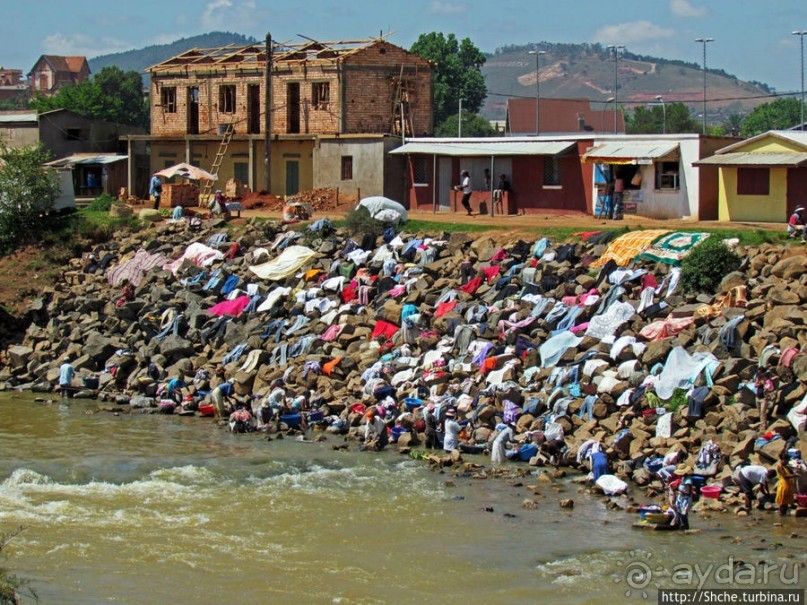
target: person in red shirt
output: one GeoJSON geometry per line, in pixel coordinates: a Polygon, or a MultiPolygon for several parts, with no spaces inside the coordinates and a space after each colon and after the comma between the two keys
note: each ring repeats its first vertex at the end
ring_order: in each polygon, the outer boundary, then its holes
{"type": "Polygon", "coordinates": [[[805,219],[805,208],[802,206],[797,206],[788,221],[787,230],[789,238],[796,238],[801,233],[803,239],[807,240],[807,227],[805,219]]]}

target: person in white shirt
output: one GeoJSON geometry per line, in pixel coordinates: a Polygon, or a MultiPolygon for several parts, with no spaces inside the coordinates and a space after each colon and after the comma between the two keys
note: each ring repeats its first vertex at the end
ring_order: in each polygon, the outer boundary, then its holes
{"type": "Polygon", "coordinates": [[[456,413],[453,408],[446,411],[446,418],[444,426],[444,433],[445,435],[443,445],[444,450],[450,452],[459,448],[459,435],[462,430],[462,427],[456,419],[456,413]]]}
{"type": "Polygon", "coordinates": [[[366,415],[364,442],[365,447],[372,447],[376,450],[380,450],[384,448],[388,442],[388,437],[385,423],[381,417],[376,414],[375,410],[369,410],[366,415]]]}
{"type": "Polygon", "coordinates": [[[461,200],[462,206],[466,209],[468,216],[472,216],[472,211],[470,203],[471,192],[472,192],[470,176],[468,170],[463,170],[461,173],[461,184],[454,187],[455,191],[462,191],[463,195],[461,200]]]}
{"type": "MultiPolygon", "coordinates": [[[[747,466],[739,466],[733,471],[732,480],[740,489],[745,499],[745,507],[750,511],[754,492],[758,492],[765,498],[769,498],[768,481],[772,479],[776,473],[774,469],[769,469],[760,465],[749,465],[747,466]]],[[[764,503],[760,502],[759,507],[761,508],[764,503]]]]}
{"type": "Polygon", "coordinates": [[[506,445],[513,441],[514,434],[512,428],[509,426],[504,424],[500,424],[496,427],[499,432],[492,445],[491,458],[491,464],[503,463],[506,459],[506,445]]]}

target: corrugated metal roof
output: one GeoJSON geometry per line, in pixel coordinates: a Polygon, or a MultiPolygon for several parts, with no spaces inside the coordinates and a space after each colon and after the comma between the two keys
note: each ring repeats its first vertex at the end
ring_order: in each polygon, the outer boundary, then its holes
{"type": "Polygon", "coordinates": [[[628,160],[655,159],[665,157],[678,149],[678,143],[659,143],[609,142],[594,147],[583,156],[583,162],[595,162],[601,160],[628,160]]]}
{"type": "Polygon", "coordinates": [[[694,165],[727,166],[799,166],[807,163],[807,152],[803,153],[767,153],[745,152],[738,152],[711,156],[694,163],[694,165]]]}
{"type": "Polygon", "coordinates": [[[56,167],[63,167],[73,165],[85,165],[110,164],[122,161],[127,160],[128,156],[124,155],[108,155],[102,154],[96,155],[80,154],[76,154],[48,162],[45,165],[56,167]]]}
{"type": "Polygon", "coordinates": [[[32,122],[37,123],[37,113],[33,113],[0,113],[0,123],[32,122]]]}
{"type": "Polygon", "coordinates": [[[472,141],[464,142],[456,139],[450,142],[424,141],[407,143],[389,153],[394,154],[423,154],[462,157],[483,156],[487,157],[494,156],[556,155],[574,147],[577,143],[566,141],[508,141],[494,140],[490,142],[484,142],[478,139],[472,141]]]}

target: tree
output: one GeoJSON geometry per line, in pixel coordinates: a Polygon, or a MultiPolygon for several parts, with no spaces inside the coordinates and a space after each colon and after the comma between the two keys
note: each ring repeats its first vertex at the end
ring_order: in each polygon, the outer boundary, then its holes
{"type": "MultiPolygon", "coordinates": [[[[497,131],[491,126],[490,122],[477,114],[470,113],[463,110],[462,129],[462,133],[463,137],[491,137],[497,135],[497,131]]],[[[441,123],[435,130],[435,135],[439,137],[456,137],[458,134],[458,114],[454,114],[441,123]]]]}
{"type": "Polygon", "coordinates": [[[51,209],[60,189],[55,172],[44,169],[42,164],[49,159],[49,155],[42,145],[23,148],[0,148],[0,253],[7,253],[21,243],[32,241],[41,230],[40,214],[51,209]]]}
{"type": "Polygon", "coordinates": [[[51,97],[38,96],[29,104],[32,108],[41,111],[60,109],[67,109],[84,116],[111,122],[147,128],[149,120],[148,106],[143,96],[143,85],[141,76],[135,71],[123,72],[119,67],[106,67],[88,81],[60,89],[58,93],[51,97]]]}
{"type": "Polygon", "coordinates": [[[682,102],[669,103],[664,107],[657,103],[649,107],[645,106],[637,106],[632,114],[626,114],[626,132],[630,134],[660,134],[665,131],[669,133],[691,133],[700,132],[701,126],[693,119],[689,110],[682,102]],[[665,126],[665,109],[666,111],[666,129],[665,126]]]}
{"type": "Polygon", "coordinates": [[[435,63],[434,84],[434,120],[436,125],[440,125],[451,115],[457,113],[460,98],[463,98],[463,109],[475,114],[480,110],[487,95],[486,85],[481,69],[486,60],[485,56],[468,38],[458,41],[453,33],[446,36],[438,32],[431,32],[420,36],[409,51],[435,63]]]}
{"type": "Polygon", "coordinates": [[[771,102],[758,105],[742,122],[741,135],[746,138],[758,135],[769,130],[784,130],[792,127],[800,122],[800,100],[795,98],[779,98],[771,102]]]}
{"type": "Polygon", "coordinates": [[[722,123],[725,133],[731,136],[739,136],[742,130],[744,118],[741,114],[735,112],[727,115],[722,123]]]}

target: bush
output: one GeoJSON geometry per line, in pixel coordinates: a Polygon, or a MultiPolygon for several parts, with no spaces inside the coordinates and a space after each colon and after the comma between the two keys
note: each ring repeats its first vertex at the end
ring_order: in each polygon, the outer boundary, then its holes
{"type": "Polygon", "coordinates": [[[729,273],[736,270],[740,264],[740,260],[719,237],[712,235],[694,248],[681,262],[681,286],[688,291],[696,291],[714,293],[723,278],[729,273]]]}
{"type": "Polygon", "coordinates": [[[384,224],[371,217],[369,212],[364,206],[357,206],[345,216],[345,225],[351,236],[362,236],[369,233],[376,237],[380,236],[384,230],[384,224]]]}
{"type": "Polygon", "coordinates": [[[108,212],[116,200],[112,196],[107,193],[103,193],[103,194],[93,200],[87,207],[88,210],[95,211],[99,211],[108,212]]]}

